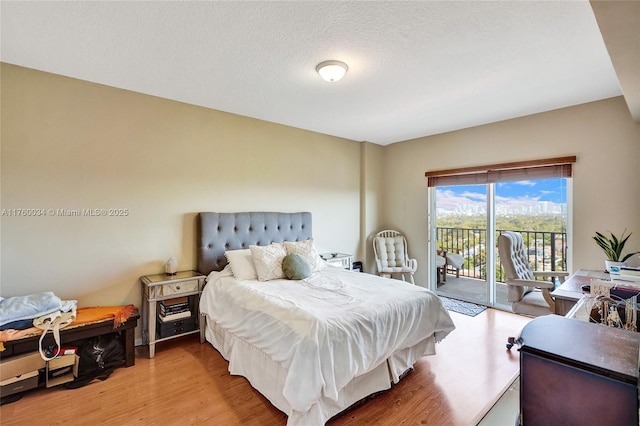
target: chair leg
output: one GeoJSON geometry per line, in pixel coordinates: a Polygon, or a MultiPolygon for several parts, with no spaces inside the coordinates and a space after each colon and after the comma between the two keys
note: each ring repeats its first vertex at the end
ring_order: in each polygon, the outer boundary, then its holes
{"type": "Polygon", "coordinates": [[[516,345],[520,346],[522,343],[522,339],[514,337],[509,337],[506,346],[507,350],[509,350],[515,345],[516,345]]]}
{"type": "Polygon", "coordinates": [[[412,272],[409,276],[410,280],[413,285],[415,285],[413,273],[412,272]]]}

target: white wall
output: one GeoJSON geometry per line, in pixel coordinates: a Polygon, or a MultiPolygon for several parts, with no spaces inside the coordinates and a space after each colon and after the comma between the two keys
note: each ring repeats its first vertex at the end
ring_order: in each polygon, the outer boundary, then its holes
{"type": "Polygon", "coordinates": [[[418,259],[417,283],[427,284],[427,194],[425,172],[430,171],[489,164],[576,155],[573,183],[573,225],[574,229],[573,252],[573,268],[603,269],[604,259],[602,252],[591,239],[595,230],[621,233],[625,228],[633,233],[628,245],[629,251],[640,251],[640,133],[640,124],[633,122],[622,97],[610,99],[502,122],[394,144],[386,147],[384,155],[384,196],[383,215],[385,224],[399,229],[407,234],[412,255],[418,259]]]}

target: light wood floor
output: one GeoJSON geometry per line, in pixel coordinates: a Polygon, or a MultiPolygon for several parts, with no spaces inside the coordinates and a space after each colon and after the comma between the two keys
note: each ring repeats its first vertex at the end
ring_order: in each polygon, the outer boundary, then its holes
{"type": "MultiPolygon", "coordinates": [[[[284,425],[287,417],[276,409],[241,377],[229,375],[226,362],[210,344],[199,344],[196,334],[157,345],[155,359],[149,359],[145,348],[139,347],[135,367],[118,369],[104,382],[94,382],[84,388],[69,390],[61,388],[41,389],[29,392],[20,400],[0,407],[0,422],[3,426],[31,424],[83,425],[88,424],[141,425],[284,425]]],[[[475,317],[451,313],[457,329],[438,345],[436,355],[422,358],[415,366],[414,371],[389,391],[331,421],[327,426],[356,425],[476,425],[519,374],[519,354],[517,350],[505,351],[505,341],[508,336],[516,334],[530,319],[506,312],[489,309],[475,317]]]]}

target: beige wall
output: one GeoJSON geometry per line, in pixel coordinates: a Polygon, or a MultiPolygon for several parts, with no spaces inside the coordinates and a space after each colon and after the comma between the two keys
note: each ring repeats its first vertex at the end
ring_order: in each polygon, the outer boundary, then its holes
{"type": "Polygon", "coordinates": [[[5,297],[51,290],[64,299],[77,299],[80,306],[140,303],[138,276],[161,272],[165,259],[176,255],[181,269],[195,268],[195,213],[201,211],[311,211],[318,250],[356,253],[360,248],[360,143],[54,75],[2,63],[1,160],[1,209],[129,209],[126,217],[63,217],[49,214],[44,217],[18,217],[5,214],[1,219],[1,295],[5,297]]]}
{"type": "Polygon", "coordinates": [[[371,235],[382,228],[397,228],[407,234],[412,254],[419,259],[417,283],[427,283],[427,195],[424,171],[568,155],[577,155],[574,178],[574,245],[573,268],[602,268],[602,255],[591,239],[594,230],[621,232],[625,227],[634,233],[628,248],[640,250],[640,171],[640,125],[632,121],[622,97],[386,146],[355,142],[4,64],[1,70],[1,209],[68,209],[123,208],[130,212],[127,217],[0,216],[1,256],[0,293],[3,297],[52,290],[61,297],[77,299],[80,306],[140,303],[138,276],[161,271],[166,258],[177,255],[181,268],[195,268],[195,213],[199,211],[311,211],[314,216],[314,233],[319,250],[355,253],[371,273],[375,270],[371,249],[371,235]]]}
{"type": "MultiPolygon", "coordinates": [[[[633,122],[622,97],[610,99],[488,125],[390,145],[385,150],[384,172],[385,178],[383,216],[387,226],[397,227],[407,234],[413,257],[417,257],[419,265],[427,265],[427,196],[425,171],[571,155],[577,155],[577,162],[574,167],[573,192],[573,270],[584,268],[603,269],[603,254],[591,239],[595,230],[621,232],[625,229],[634,233],[628,244],[629,250],[640,251],[640,124],[633,122]]],[[[416,278],[423,286],[427,281],[426,267],[419,267],[416,278]]]]}
{"type": "Polygon", "coordinates": [[[360,232],[361,250],[358,254],[358,259],[362,261],[366,272],[376,273],[376,267],[372,243],[372,235],[379,231],[380,224],[383,220],[382,215],[383,202],[384,166],[384,153],[386,148],[382,146],[366,142],[361,144],[361,213],[360,232]]]}

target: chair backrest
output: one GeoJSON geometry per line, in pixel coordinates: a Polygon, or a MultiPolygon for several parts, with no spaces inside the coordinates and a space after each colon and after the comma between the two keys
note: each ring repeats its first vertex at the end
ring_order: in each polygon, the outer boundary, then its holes
{"type": "Polygon", "coordinates": [[[534,280],[533,272],[530,265],[521,234],[513,231],[506,231],[498,237],[498,247],[500,259],[504,270],[506,282],[508,286],[508,298],[509,302],[515,302],[520,300],[527,292],[533,289],[529,287],[508,285],[510,280],[517,279],[530,280],[534,280]]]}
{"type": "Polygon", "coordinates": [[[395,267],[400,267],[406,265],[409,258],[406,239],[400,232],[392,230],[385,230],[376,234],[374,238],[374,253],[379,272],[384,268],[395,267]]]}

